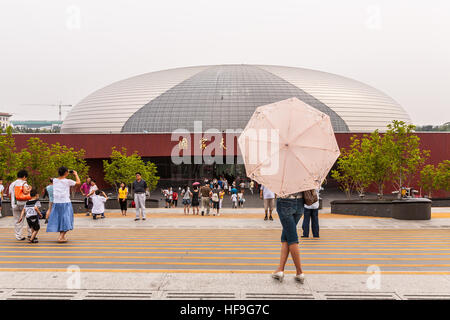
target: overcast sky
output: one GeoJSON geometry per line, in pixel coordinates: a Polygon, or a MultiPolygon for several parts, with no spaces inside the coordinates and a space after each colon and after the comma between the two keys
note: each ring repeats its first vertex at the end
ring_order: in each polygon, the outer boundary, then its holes
{"type": "Polygon", "coordinates": [[[233,63],[282,65],[315,69],[350,77],[373,86],[388,94],[402,105],[410,115],[415,124],[441,124],[450,120],[450,1],[446,0],[340,0],[176,0],[147,1],[113,0],[68,1],[64,0],[0,0],[0,111],[12,112],[15,120],[58,119],[57,108],[38,106],[23,106],[23,104],[55,104],[60,102],[74,105],[90,93],[113,82],[142,73],[184,66],[233,63]]]}

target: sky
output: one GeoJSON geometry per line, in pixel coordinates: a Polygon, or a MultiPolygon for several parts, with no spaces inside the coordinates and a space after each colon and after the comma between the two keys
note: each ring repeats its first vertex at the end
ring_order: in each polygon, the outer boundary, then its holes
{"type": "Polygon", "coordinates": [[[86,1],[46,0],[0,0],[0,112],[11,112],[14,120],[56,120],[58,116],[57,108],[53,106],[59,103],[75,105],[90,93],[111,83],[142,73],[187,66],[217,64],[267,64],[309,68],[337,74],[361,81],[383,91],[403,106],[417,125],[431,124],[436,125],[450,121],[450,0],[339,0],[225,0],[160,0],[90,0],[86,1]],[[45,106],[31,106],[27,104],[42,104],[45,106]]]}

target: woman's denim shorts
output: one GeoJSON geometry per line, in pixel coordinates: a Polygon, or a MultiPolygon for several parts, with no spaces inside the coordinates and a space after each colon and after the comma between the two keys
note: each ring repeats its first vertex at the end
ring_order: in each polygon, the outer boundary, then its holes
{"type": "Polygon", "coordinates": [[[298,237],[297,229],[297,225],[304,211],[304,198],[292,199],[277,198],[276,208],[282,227],[281,242],[286,242],[290,245],[299,242],[298,237]]]}

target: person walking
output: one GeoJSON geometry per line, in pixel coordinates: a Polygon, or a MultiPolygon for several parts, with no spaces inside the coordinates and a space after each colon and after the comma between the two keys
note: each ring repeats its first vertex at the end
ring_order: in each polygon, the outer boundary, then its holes
{"type": "Polygon", "coordinates": [[[238,197],[236,193],[232,193],[230,197],[231,199],[232,204],[232,208],[233,208],[237,209],[238,197]]]}
{"type": "Polygon", "coordinates": [[[136,207],[136,218],[133,220],[137,221],[141,219],[141,214],[142,216],[142,220],[146,220],[145,209],[146,192],[148,191],[148,187],[146,181],[142,179],[141,174],[140,172],[135,173],[136,179],[133,183],[134,197],[134,199],[136,207]]]}
{"type": "Polygon", "coordinates": [[[206,215],[209,215],[210,211],[210,197],[211,189],[209,185],[208,181],[206,181],[204,186],[201,187],[200,190],[202,206],[202,210],[201,213],[203,217],[204,213],[204,212],[206,208],[206,215]]]}
{"type": "Polygon", "coordinates": [[[192,201],[191,205],[193,209],[193,215],[199,215],[199,196],[200,192],[198,187],[196,185],[193,189],[192,194],[192,201]]]}
{"type": "Polygon", "coordinates": [[[243,208],[245,200],[244,195],[244,189],[242,188],[238,194],[238,200],[239,208],[243,208]]]}
{"type": "MultiPolygon", "coordinates": [[[[191,191],[190,190],[189,186],[185,186],[181,193],[182,199],[182,203],[184,206],[184,214],[187,215],[189,214],[189,211],[191,203],[191,199],[193,195],[191,191]]],[[[198,209],[198,206],[197,207],[198,209]]]]}
{"type": "Polygon", "coordinates": [[[46,211],[45,224],[49,223],[48,222],[48,220],[51,213],[53,202],[54,195],[53,190],[53,178],[48,179],[50,180],[50,184],[45,188],[45,192],[44,197],[45,199],[45,195],[47,195],[49,199],[49,203],[47,213],[46,211]]]}
{"type": "Polygon", "coordinates": [[[123,181],[120,185],[118,192],[118,200],[119,202],[122,215],[122,216],[126,216],[127,209],[127,205],[128,189],[123,181]]]}
{"type": "Polygon", "coordinates": [[[223,200],[224,198],[225,192],[222,188],[222,190],[220,190],[219,195],[219,209],[222,209],[223,200]]]}
{"type": "Polygon", "coordinates": [[[4,195],[4,190],[3,181],[1,177],[0,178],[0,217],[2,217],[2,204],[4,197],[3,199],[4,195]]]}
{"type": "Polygon", "coordinates": [[[32,189],[30,192],[31,199],[27,201],[21,213],[19,220],[21,222],[25,218],[26,218],[28,226],[32,229],[32,233],[29,242],[32,243],[36,243],[38,242],[37,238],[37,234],[40,230],[39,217],[43,217],[40,210],[41,205],[39,201],[39,195],[36,190],[37,189],[32,189]]]}
{"type": "Polygon", "coordinates": [[[213,215],[216,216],[216,213],[218,217],[220,215],[219,210],[219,206],[220,198],[219,194],[220,192],[217,184],[215,184],[213,189],[211,190],[210,195],[213,205],[213,209],[214,211],[213,215]]]}
{"type": "MultiPolygon", "coordinates": [[[[31,186],[27,185],[28,172],[25,170],[20,170],[17,174],[17,178],[14,182],[10,184],[9,188],[9,192],[11,201],[11,205],[14,219],[15,233],[15,238],[20,241],[26,240],[22,235],[22,233],[24,222],[24,220],[19,221],[21,213],[27,201],[31,199],[31,197],[29,194],[31,190],[31,186]]],[[[28,238],[31,238],[32,231],[29,225],[27,229],[28,238]]]]}
{"type": "Polygon", "coordinates": [[[175,191],[177,190],[173,191],[173,207],[176,208],[177,208],[178,200],[178,193],[175,191]]]}
{"type": "Polygon", "coordinates": [[[91,177],[88,176],[83,184],[81,185],[80,190],[81,193],[84,197],[84,206],[86,210],[87,211],[86,216],[89,216],[90,212],[89,205],[90,198],[88,196],[91,186],[91,177]]]}
{"type": "Polygon", "coordinates": [[[284,271],[287,260],[290,253],[296,269],[296,273],[295,280],[303,284],[305,279],[301,265],[299,249],[299,244],[297,232],[297,225],[304,211],[304,201],[302,192],[292,194],[282,198],[278,197],[277,199],[276,206],[277,211],[282,227],[280,260],[279,265],[275,272],[272,273],[272,278],[283,282],[284,277],[284,271]]]}
{"type": "Polygon", "coordinates": [[[272,221],[273,221],[272,213],[274,208],[275,202],[275,194],[265,186],[261,186],[260,193],[260,198],[263,199],[264,204],[265,216],[264,220],[266,221],[269,219],[272,221]],[[269,213],[269,218],[268,217],[268,211],[269,213]]]}
{"type": "Polygon", "coordinates": [[[169,203],[169,208],[172,208],[173,206],[173,190],[171,186],[169,189],[168,195],[169,203]]]}
{"type": "Polygon", "coordinates": [[[316,188],[317,197],[317,201],[312,204],[308,206],[308,205],[304,204],[304,214],[302,226],[303,232],[302,238],[309,238],[310,220],[311,222],[311,226],[314,239],[315,238],[319,238],[319,220],[318,216],[319,206],[319,194],[320,190],[316,188]]]}
{"type": "Polygon", "coordinates": [[[53,193],[54,201],[51,214],[48,220],[47,228],[46,232],[60,232],[58,242],[62,243],[67,242],[66,233],[71,230],[73,230],[73,226],[74,216],[72,204],[70,198],[70,188],[74,186],[79,186],[81,183],[77,172],[73,170],[69,171],[67,167],[63,166],[58,169],[58,178],[53,178],[53,193]],[[74,175],[76,179],[75,181],[71,179],[66,179],[69,173],[74,175]]]}
{"type": "Polygon", "coordinates": [[[249,188],[252,195],[253,195],[254,191],[254,182],[252,179],[250,182],[249,188]]]}

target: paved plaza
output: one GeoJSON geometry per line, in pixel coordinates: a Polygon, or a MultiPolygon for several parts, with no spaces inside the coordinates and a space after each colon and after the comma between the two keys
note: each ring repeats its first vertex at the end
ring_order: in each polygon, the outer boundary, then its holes
{"type": "Polygon", "coordinates": [[[78,213],[75,219],[75,230],[68,234],[69,242],[63,245],[56,242],[56,234],[47,234],[43,223],[38,244],[16,241],[13,236],[12,217],[0,218],[0,299],[46,298],[73,299],[294,299],[425,299],[429,298],[450,299],[450,208],[433,208],[433,219],[428,221],[404,221],[387,218],[359,217],[330,214],[327,207],[320,212],[321,239],[300,239],[300,252],[306,278],[305,285],[297,284],[293,278],[295,271],[292,261],[288,260],[284,282],[280,283],[270,278],[270,274],[278,265],[281,227],[276,214],[273,221],[264,221],[260,209],[224,209],[221,216],[185,216],[181,209],[148,209],[148,220],[134,221],[134,213],[130,211],[124,218],[115,210],[106,213],[107,219],[95,220],[78,213]],[[78,271],[79,283],[72,284],[74,273],[68,271],[78,271]]]}

